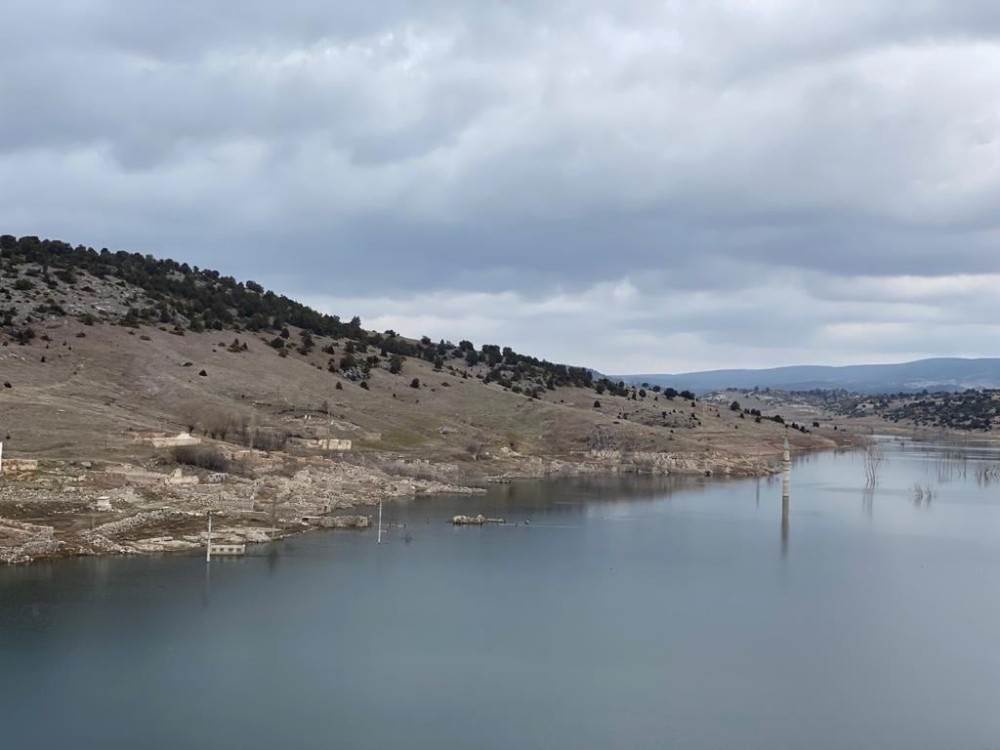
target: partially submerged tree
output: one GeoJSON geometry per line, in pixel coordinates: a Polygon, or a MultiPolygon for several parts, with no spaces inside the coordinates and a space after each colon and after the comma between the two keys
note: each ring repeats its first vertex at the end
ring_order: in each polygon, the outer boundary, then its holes
{"type": "Polygon", "coordinates": [[[884,452],[877,444],[873,443],[867,447],[864,460],[866,480],[866,485],[873,488],[876,485],[884,458],[884,452]]]}

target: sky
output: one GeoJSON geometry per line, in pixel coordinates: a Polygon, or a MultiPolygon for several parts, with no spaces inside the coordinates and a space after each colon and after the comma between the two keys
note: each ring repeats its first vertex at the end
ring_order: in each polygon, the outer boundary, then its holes
{"type": "Polygon", "coordinates": [[[787,365],[899,362],[928,356],[1000,356],[1000,4],[987,0],[617,0],[613,3],[590,0],[370,0],[363,3],[274,0],[3,0],[0,11],[0,231],[173,258],[260,283],[324,311],[409,335],[507,345],[525,353],[618,374],[787,365]]]}

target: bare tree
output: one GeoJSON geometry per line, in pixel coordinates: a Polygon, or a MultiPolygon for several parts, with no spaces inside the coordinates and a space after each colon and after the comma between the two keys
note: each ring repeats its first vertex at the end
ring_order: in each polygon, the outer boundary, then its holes
{"type": "Polygon", "coordinates": [[[873,487],[876,485],[881,467],[884,460],[884,452],[877,444],[873,443],[866,448],[864,464],[865,463],[866,486],[873,487]]]}

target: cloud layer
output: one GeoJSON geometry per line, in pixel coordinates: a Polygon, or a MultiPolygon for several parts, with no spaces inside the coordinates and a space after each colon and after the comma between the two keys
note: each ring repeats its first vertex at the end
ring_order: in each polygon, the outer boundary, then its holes
{"type": "Polygon", "coordinates": [[[184,3],[66,0],[40,3],[12,0],[0,8],[0,108],[0,228],[168,256],[264,282],[337,312],[415,335],[487,340],[609,371],[893,360],[936,354],[990,355],[999,351],[995,295],[1000,194],[1000,9],[987,2],[787,1],[646,2],[457,2],[334,4],[303,0],[184,3]]]}

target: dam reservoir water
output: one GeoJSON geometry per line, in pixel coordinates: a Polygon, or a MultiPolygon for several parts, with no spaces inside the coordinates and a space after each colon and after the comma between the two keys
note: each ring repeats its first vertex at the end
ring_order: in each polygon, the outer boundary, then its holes
{"type": "Polygon", "coordinates": [[[209,568],[201,556],[84,559],[0,569],[0,735],[8,748],[463,748],[1000,748],[1000,484],[993,484],[1000,455],[990,450],[887,441],[878,486],[866,493],[862,453],[816,454],[795,460],[788,529],[781,530],[781,480],[671,482],[664,479],[577,480],[496,486],[486,498],[428,498],[386,507],[389,542],[377,547],[374,532],[319,532],[252,549],[246,558],[215,560],[209,568]],[[508,525],[454,529],[447,521],[454,513],[505,515],[508,525]]]}

